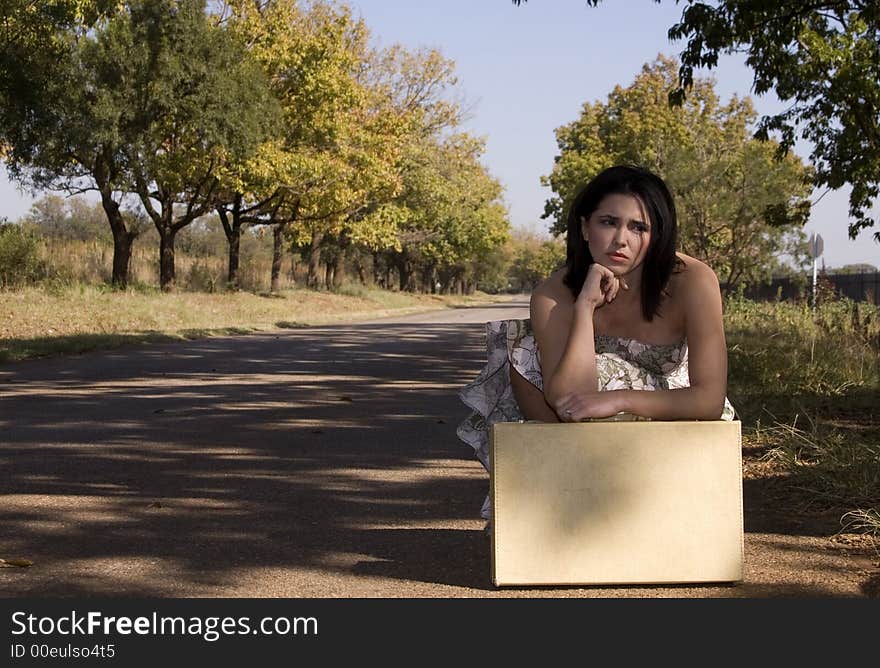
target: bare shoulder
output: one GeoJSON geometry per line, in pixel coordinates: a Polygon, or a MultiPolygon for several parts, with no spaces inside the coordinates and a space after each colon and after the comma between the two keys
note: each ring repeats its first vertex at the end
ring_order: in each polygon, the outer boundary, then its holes
{"type": "Polygon", "coordinates": [[[562,282],[567,269],[563,267],[552,274],[538,285],[533,291],[531,295],[531,303],[533,308],[539,304],[551,307],[557,304],[570,304],[572,300],[571,290],[562,282]]]}
{"type": "Polygon", "coordinates": [[[708,294],[718,294],[720,290],[717,276],[711,267],[702,261],[682,253],[677,253],[679,264],[670,279],[669,288],[670,294],[676,299],[686,300],[691,297],[708,294]]]}

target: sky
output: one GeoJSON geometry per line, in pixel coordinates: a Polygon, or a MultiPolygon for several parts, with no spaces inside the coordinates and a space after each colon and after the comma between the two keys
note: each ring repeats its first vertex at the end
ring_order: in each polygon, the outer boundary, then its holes
{"type": "MultiPolygon", "coordinates": [[[[351,0],[347,2],[364,18],[376,43],[385,47],[398,42],[412,48],[431,46],[455,62],[460,91],[471,112],[464,128],[487,141],[483,162],[504,187],[512,225],[546,235],[550,222],[539,218],[552,191],[540,185],[540,176],[550,174],[557,151],[554,130],[576,119],[584,102],[604,101],[615,85],[629,86],[644,64],[654,61],[659,53],[675,56],[684,48],[683,42],[669,42],[666,30],[678,20],[682,9],[670,0],[657,4],[651,0],[606,0],[597,7],[589,7],[584,0],[532,0],[517,7],[509,0],[434,0],[426,3],[407,0],[351,0]]],[[[825,193],[817,192],[806,234],[819,233],[825,242],[823,258],[828,268],[857,263],[868,263],[880,267],[880,245],[872,240],[872,231],[863,231],[854,242],[847,237],[848,189],[825,193]]],[[[697,72],[716,79],[716,89],[722,100],[751,94],[752,75],[740,56],[725,56],[716,69],[697,72]]],[[[34,199],[8,182],[4,170],[0,167],[0,216],[15,220],[26,213],[34,199]]],[[[774,113],[784,107],[772,93],[759,97],[752,95],[758,113],[774,113]]],[[[807,159],[810,145],[799,143],[795,152],[807,159]]]]}

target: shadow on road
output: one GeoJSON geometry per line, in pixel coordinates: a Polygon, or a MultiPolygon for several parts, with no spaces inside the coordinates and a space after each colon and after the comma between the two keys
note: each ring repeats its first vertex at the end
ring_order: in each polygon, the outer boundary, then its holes
{"type": "MultiPolygon", "coordinates": [[[[489,544],[477,514],[489,481],[468,447],[455,438],[455,428],[466,412],[455,391],[476,376],[486,357],[483,324],[377,324],[321,327],[25,362],[6,366],[0,372],[0,461],[3,483],[0,529],[1,557],[23,557],[35,562],[30,569],[2,569],[0,579],[5,596],[290,596],[443,595],[445,586],[489,590],[489,544]],[[388,589],[394,582],[426,586],[421,589],[388,589]],[[363,589],[351,592],[351,575],[363,589]]],[[[796,531],[796,527],[750,523],[748,504],[745,523],[750,531],[796,531]]],[[[757,595],[758,590],[721,588],[713,596],[757,595]]],[[[822,587],[805,587],[789,593],[824,595],[822,587]]]]}
{"type": "MultiPolygon", "coordinates": [[[[36,562],[69,562],[73,571],[89,561],[115,558],[174,563],[174,576],[221,582],[227,570],[245,567],[323,567],[337,555],[412,555],[411,570],[419,571],[426,546],[415,540],[404,549],[399,542],[404,533],[374,527],[468,521],[476,530],[417,529],[441,550],[485,552],[477,515],[488,478],[454,430],[466,412],[455,391],[477,374],[484,356],[483,326],[365,326],[303,329],[279,334],[203,341],[16,364],[4,368],[0,412],[4,495],[10,500],[0,511],[3,557],[18,553],[36,562]]],[[[111,594],[120,584],[112,577],[86,583],[61,580],[40,589],[45,595],[111,594]]],[[[162,578],[130,589],[130,594],[157,595],[167,590],[162,578]]],[[[469,583],[486,582],[485,570],[477,577],[463,576],[469,583]]]]}

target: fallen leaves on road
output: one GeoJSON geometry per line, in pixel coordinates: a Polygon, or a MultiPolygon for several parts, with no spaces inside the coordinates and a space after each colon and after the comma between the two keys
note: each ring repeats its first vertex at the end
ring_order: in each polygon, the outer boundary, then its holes
{"type": "Polygon", "coordinates": [[[16,567],[25,568],[30,567],[33,563],[32,561],[25,559],[20,559],[16,558],[12,559],[4,559],[0,558],[0,567],[16,567]]]}

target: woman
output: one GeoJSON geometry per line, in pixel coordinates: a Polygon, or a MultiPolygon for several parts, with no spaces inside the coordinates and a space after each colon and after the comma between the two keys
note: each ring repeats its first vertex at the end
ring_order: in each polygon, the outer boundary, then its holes
{"type": "MultiPolygon", "coordinates": [[[[487,323],[488,363],[476,380],[459,392],[463,401],[475,411],[457,428],[459,437],[472,446],[488,471],[488,431],[494,422],[530,420],[550,422],[575,422],[589,419],[732,420],[734,411],[725,397],[727,366],[720,288],[714,272],[701,261],[676,252],[677,229],[674,202],[661,178],[639,167],[618,166],[607,169],[590,181],[573,200],[568,220],[566,265],[537,287],[530,298],[530,320],[487,323]]],[[[489,518],[488,496],[481,515],[489,518]]]]}

